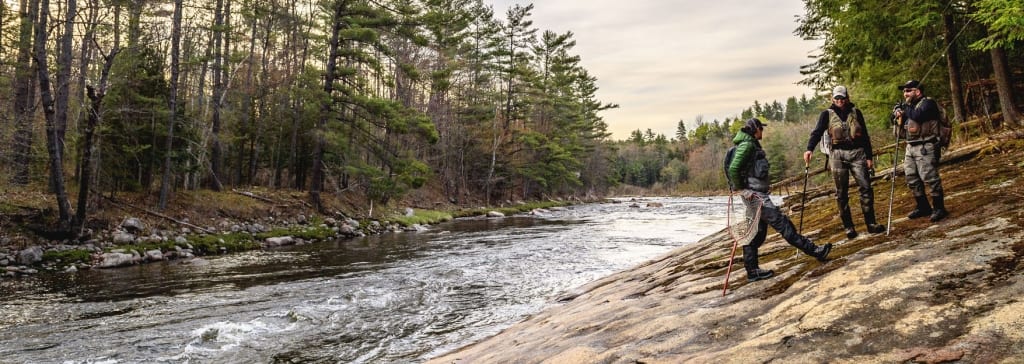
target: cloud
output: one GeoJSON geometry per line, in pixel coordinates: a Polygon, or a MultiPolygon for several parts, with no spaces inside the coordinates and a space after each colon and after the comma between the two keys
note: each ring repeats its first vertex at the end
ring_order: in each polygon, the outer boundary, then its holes
{"type": "MultiPolygon", "coordinates": [[[[802,0],[791,0],[754,2],[735,0],[632,0],[547,0],[535,3],[531,18],[537,28],[561,33],[572,31],[577,42],[574,51],[582,57],[581,64],[598,79],[598,96],[602,102],[618,103],[620,108],[602,113],[615,139],[625,139],[632,130],[647,129],[670,136],[674,134],[678,120],[685,120],[692,125],[697,115],[703,115],[705,120],[723,119],[737,114],[756,100],[763,102],[783,101],[790,96],[813,95],[813,90],[796,84],[802,77],[799,73],[800,66],[809,63],[807,56],[819,46],[817,42],[801,40],[793,34],[798,16],[803,14],[802,0]]],[[[493,6],[500,18],[516,2],[511,0],[483,0],[493,6]]]]}

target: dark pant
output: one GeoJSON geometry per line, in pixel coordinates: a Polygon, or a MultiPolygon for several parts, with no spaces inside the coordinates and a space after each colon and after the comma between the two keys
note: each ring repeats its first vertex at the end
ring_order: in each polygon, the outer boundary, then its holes
{"type": "Polygon", "coordinates": [[[757,224],[757,232],[750,243],[748,245],[752,246],[755,250],[764,243],[767,233],[767,226],[771,226],[791,245],[810,255],[816,247],[809,239],[797,233],[795,226],[788,217],[783,214],[779,207],[775,206],[767,193],[749,190],[745,190],[743,194],[743,201],[747,208],[748,216],[754,213],[759,206],[761,210],[760,218],[757,224]]]}
{"type": "Polygon", "coordinates": [[[860,200],[860,206],[865,218],[865,224],[870,225],[876,224],[874,213],[874,195],[869,172],[866,162],[866,156],[863,150],[859,148],[850,150],[833,149],[830,154],[830,167],[836,188],[836,201],[844,228],[854,228],[849,203],[849,179],[851,172],[859,188],[860,200]]]}

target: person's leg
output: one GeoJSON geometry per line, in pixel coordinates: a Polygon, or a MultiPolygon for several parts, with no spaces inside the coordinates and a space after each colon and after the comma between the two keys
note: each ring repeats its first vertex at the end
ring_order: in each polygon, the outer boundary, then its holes
{"type": "Polygon", "coordinates": [[[922,144],[922,151],[925,161],[920,168],[923,181],[929,187],[933,205],[933,210],[930,218],[933,222],[938,221],[949,215],[944,206],[944,193],[939,174],[939,165],[941,158],[941,147],[934,143],[922,144]]]}
{"type": "Polygon", "coordinates": [[[849,180],[850,168],[849,151],[836,149],[832,151],[830,158],[830,166],[834,183],[836,187],[836,201],[841,221],[846,232],[847,237],[851,239],[857,236],[849,204],[849,180]]]}
{"type": "Polygon", "coordinates": [[[866,163],[866,158],[863,150],[855,150],[853,156],[851,163],[851,169],[854,179],[858,185],[860,197],[860,205],[868,232],[875,234],[885,231],[885,227],[877,224],[874,208],[874,196],[870,173],[866,163]]]}
{"type": "Polygon", "coordinates": [[[921,153],[922,145],[915,145],[917,146],[908,145],[906,149],[906,156],[904,165],[907,184],[915,199],[916,207],[907,217],[913,219],[928,216],[933,212],[925,194],[923,182],[920,176],[920,170],[922,165],[926,163],[925,156],[921,153]]]}
{"type": "Polygon", "coordinates": [[[761,219],[757,224],[757,232],[750,244],[742,246],[744,265],[747,275],[748,281],[755,281],[770,278],[775,273],[771,270],[760,269],[758,261],[758,248],[762,245],[765,240],[767,232],[767,223],[761,219]]]}
{"type": "Polygon", "coordinates": [[[772,203],[767,194],[757,193],[763,195],[764,202],[762,208],[761,215],[761,219],[771,226],[791,245],[801,250],[806,254],[814,257],[821,261],[825,261],[828,254],[831,249],[831,244],[827,244],[823,246],[817,246],[809,239],[797,233],[795,227],[789,218],[784,215],[779,208],[772,203]]]}
{"type": "Polygon", "coordinates": [[[762,245],[766,238],[767,232],[767,224],[762,218],[755,221],[748,221],[753,218],[761,208],[761,204],[759,196],[749,200],[744,198],[743,200],[746,207],[746,215],[748,222],[752,224],[751,228],[757,229],[752,239],[747,245],[743,245],[742,248],[744,267],[747,274],[748,281],[755,281],[765,279],[773,276],[774,272],[770,270],[763,270],[759,268],[758,259],[758,248],[762,245]]]}

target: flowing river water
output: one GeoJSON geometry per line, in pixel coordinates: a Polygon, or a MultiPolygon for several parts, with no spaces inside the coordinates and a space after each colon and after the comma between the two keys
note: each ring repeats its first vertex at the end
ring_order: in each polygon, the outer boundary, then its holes
{"type": "Polygon", "coordinates": [[[624,270],[725,227],[726,198],[710,198],[646,198],[635,208],[632,202],[577,205],[542,216],[489,219],[462,219],[432,226],[428,231],[378,235],[364,238],[114,269],[45,274],[17,280],[0,280],[0,363],[308,363],[418,363],[491,335],[547,307],[561,293],[617,271],[624,270]],[[645,207],[648,202],[662,203],[664,207],[645,207]]]}

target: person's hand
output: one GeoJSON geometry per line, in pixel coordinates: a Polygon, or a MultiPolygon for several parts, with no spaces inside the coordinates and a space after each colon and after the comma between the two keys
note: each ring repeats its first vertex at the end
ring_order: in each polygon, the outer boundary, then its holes
{"type": "Polygon", "coordinates": [[[749,189],[744,189],[740,191],[740,195],[745,199],[750,200],[754,197],[754,191],[753,191],[749,189]]]}
{"type": "Polygon", "coordinates": [[[873,169],[874,167],[873,161],[871,160],[866,160],[866,165],[868,169],[873,169]]]}
{"type": "Polygon", "coordinates": [[[803,158],[805,162],[805,166],[808,166],[812,158],[813,153],[810,151],[805,151],[804,155],[803,153],[803,158]]]}

